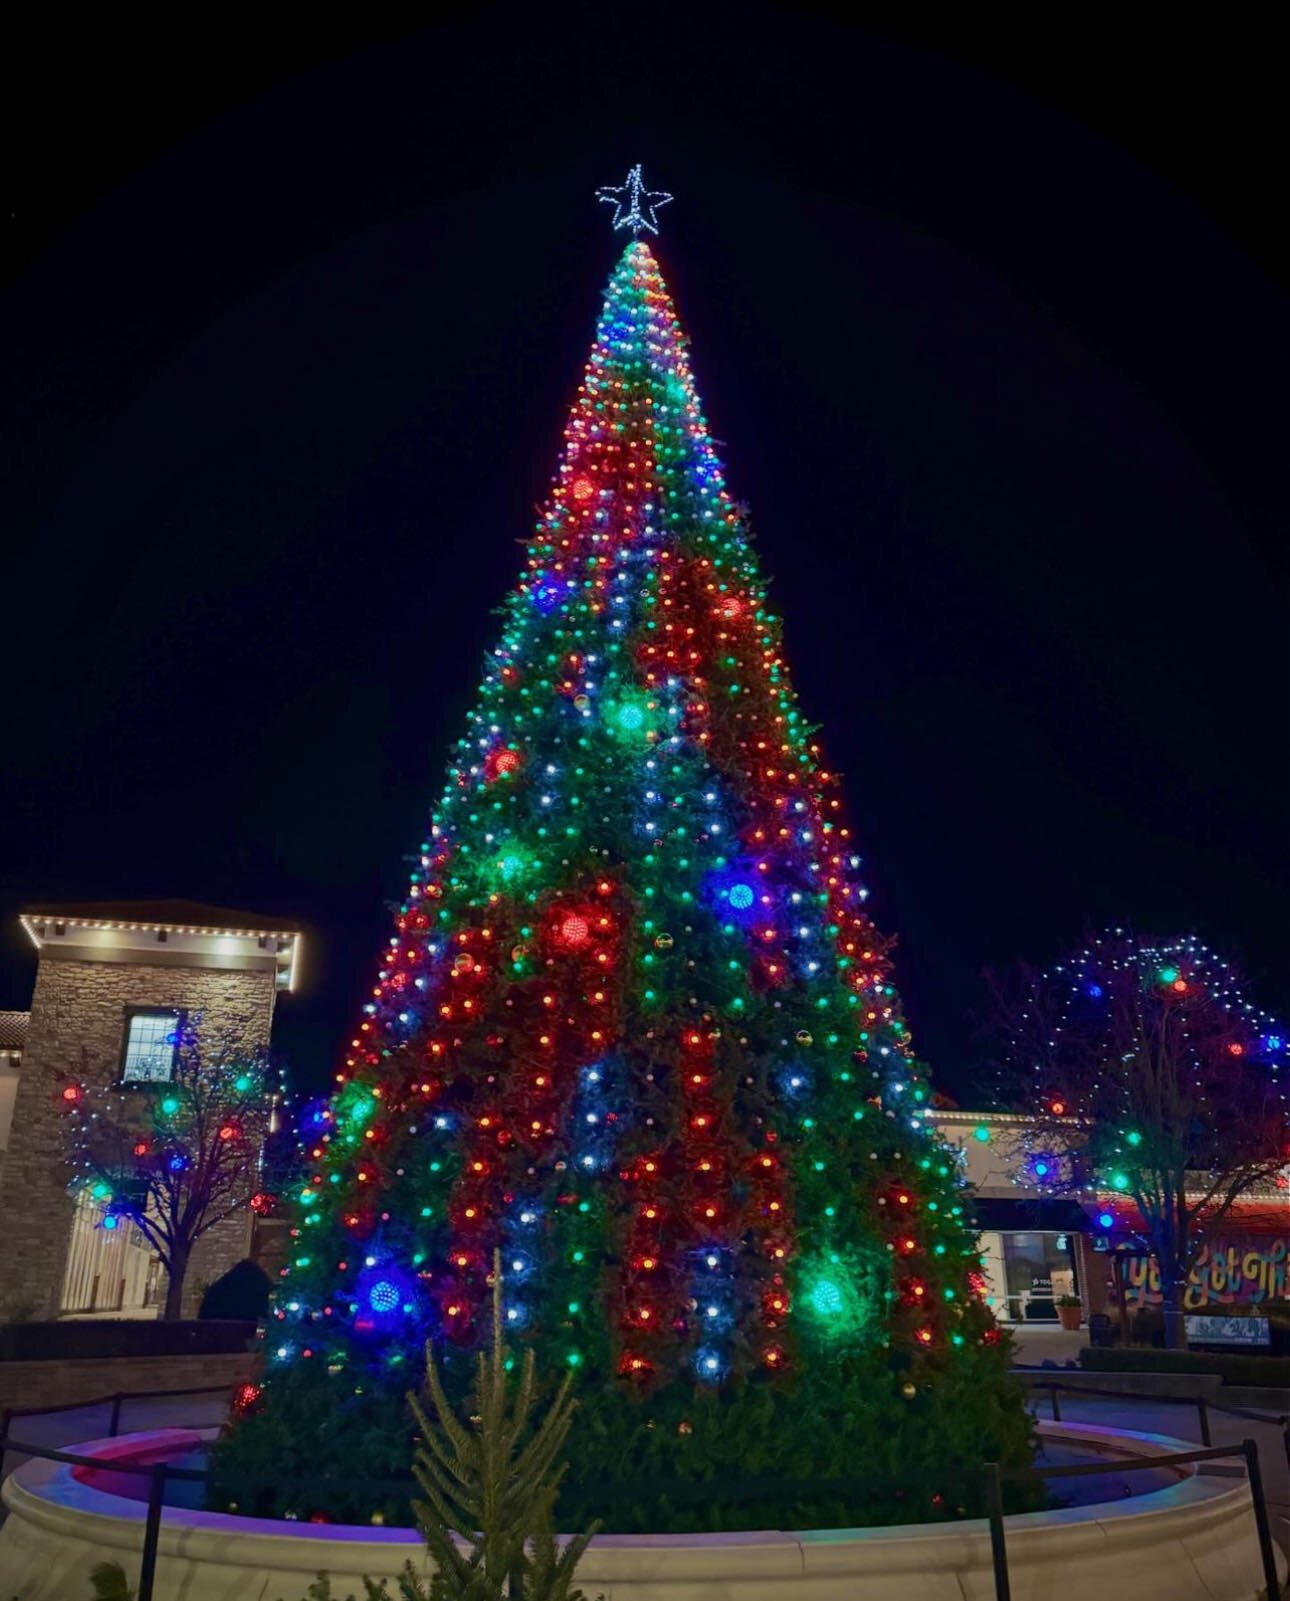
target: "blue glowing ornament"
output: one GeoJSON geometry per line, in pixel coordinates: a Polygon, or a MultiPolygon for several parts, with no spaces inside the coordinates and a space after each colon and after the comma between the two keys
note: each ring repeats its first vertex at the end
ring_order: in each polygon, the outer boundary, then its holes
{"type": "Polygon", "coordinates": [[[696,1372],[700,1378],[709,1382],[716,1382],[720,1380],[725,1370],[725,1364],[720,1353],[711,1347],[701,1347],[695,1352],[694,1363],[696,1372]]]}
{"type": "Polygon", "coordinates": [[[395,1311],[400,1303],[399,1289],[389,1280],[382,1278],[368,1289],[368,1301],[372,1311],[383,1314],[395,1311]]]}
{"type": "Polygon", "coordinates": [[[407,1319],[416,1315],[419,1310],[419,1299],[416,1281],[412,1276],[394,1263],[387,1261],[368,1266],[359,1274],[355,1287],[353,1328],[356,1333],[376,1337],[392,1335],[401,1332],[407,1319]]]}
{"type": "Polygon", "coordinates": [[[542,615],[549,615],[561,602],[561,591],[559,586],[553,583],[545,583],[537,587],[532,594],[533,605],[542,615]]]}
{"type": "Polygon", "coordinates": [[[807,1070],[799,1064],[791,1064],[777,1075],[778,1088],[785,1098],[797,1100],[809,1093],[811,1086],[811,1080],[807,1070]]]}
{"type": "Polygon", "coordinates": [[[331,1124],[334,1120],[328,1102],[321,1098],[308,1102],[301,1112],[299,1121],[300,1131],[316,1134],[331,1124]]]}
{"type": "Polygon", "coordinates": [[[1102,1212],[1097,1219],[1099,1226],[1103,1229],[1110,1229],[1114,1224],[1114,1219],[1113,1215],[1107,1212],[1102,1212]]]}
{"type": "Polygon", "coordinates": [[[709,874],[705,882],[705,897],[720,919],[745,926],[756,916],[758,908],[757,878],[751,864],[741,861],[732,863],[709,874]]]}

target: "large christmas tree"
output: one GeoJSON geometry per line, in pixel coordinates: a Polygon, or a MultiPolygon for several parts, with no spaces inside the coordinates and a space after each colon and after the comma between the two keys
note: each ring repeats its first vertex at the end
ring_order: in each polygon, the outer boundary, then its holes
{"type": "MultiPolygon", "coordinates": [[[[328,1112],[317,1120],[274,1319],[264,1395],[220,1455],[227,1496],[296,1515],[361,1516],[396,1500],[358,1482],[396,1473],[408,1455],[404,1392],[417,1381],[424,1341],[464,1356],[487,1336],[493,1252],[502,1251],[505,1323],[512,1343],[532,1343],[548,1369],[577,1368],[581,1397],[565,1511],[623,1528],[932,1517],[970,1504],[953,1464],[1029,1458],[1029,1433],[983,1293],[969,1206],[953,1158],[925,1124],[930,1095],[891,981],[887,942],[870,920],[838,783],[797,700],[742,511],[730,497],[697,397],[681,328],[652,249],[635,237],[614,268],[557,471],[371,995],[328,1112]],[[813,1479],[867,1474],[873,1492],[774,1489],[765,1478],[813,1479]]],[[[654,219],[634,173],[618,216],[638,229],[654,219]]]]}

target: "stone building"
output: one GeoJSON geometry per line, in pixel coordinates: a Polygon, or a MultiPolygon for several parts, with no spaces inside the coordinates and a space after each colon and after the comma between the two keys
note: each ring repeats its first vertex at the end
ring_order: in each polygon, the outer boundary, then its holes
{"type": "MultiPolygon", "coordinates": [[[[204,1029],[235,1032],[251,1052],[267,1048],[277,995],[293,987],[301,946],[301,929],[290,921],[179,900],[32,906],[20,919],[40,954],[30,1014],[0,1014],[0,1040],[17,1039],[17,1047],[0,1045],[0,1207],[6,1220],[0,1291],[0,1318],[57,1316],[61,1313],[138,1308],[156,1297],[156,1262],[133,1228],[105,1232],[88,1197],[78,1201],[69,1193],[60,1092],[67,1077],[103,1086],[164,1082],[172,1067],[176,1024],[200,1015],[204,1029]]],[[[250,1212],[212,1228],[198,1243],[187,1277],[184,1312],[191,1316],[203,1286],[249,1252],[252,1218],[250,1212]]]]}

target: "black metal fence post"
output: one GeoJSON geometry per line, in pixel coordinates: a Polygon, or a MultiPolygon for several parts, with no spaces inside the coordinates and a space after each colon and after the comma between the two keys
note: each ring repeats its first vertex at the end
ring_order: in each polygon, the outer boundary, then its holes
{"type": "Polygon", "coordinates": [[[1207,1402],[1203,1395],[1198,1395],[1196,1401],[1201,1441],[1206,1447],[1211,1446],[1213,1442],[1211,1436],[1209,1414],[1207,1402]]]}
{"type": "Polygon", "coordinates": [[[148,1500],[137,1601],[153,1601],[153,1594],[166,1472],[166,1464],[157,1464],[150,1470],[148,1500]]]}
{"type": "MultiPolygon", "coordinates": [[[[0,1442],[6,1441],[12,1425],[13,1415],[10,1409],[6,1408],[0,1414],[0,1442]]],[[[0,1443],[0,1483],[3,1483],[5,1457],[7,1448],[4,1443],[0,1443]]],[[[1288,1438],[1287,1450],[1290,1454],[1290,1438],[1288,1438]]]]}
{"type": "MultiPolygon", "coordinates": [[[[998,1462],[984,1463],[984,1470],[996,1601],[1011,1601],[1011,1593],[1006,1548],[1000,1474],[998,1462]]],[[[142,1594],[139,1601],[146,1601],[142,1594]]]]}
{"type": "Polygon", "coordinates": [[[1264,1576],[1267,1601],[1280,1601],[1281,1593],[1277,1571],[1275,1548],[1272,1541],[1260,1465],[1257,1442],[1250,1437],[1242,1441],[1241,1450],[1245,1457],[1264,1576]]]}
{"type": "Polygon", "coordinates": [[[121,1392],[117,1392],[112,1398],[112,1406],[110,1418],[109,1437],[114,1438],[118,1435],[122,1408],[123,1396],[121,1392]]]}
{"type": "Polygon", "coordinates": [[[1050,1386],[1051,1406],[1051,1413],[1053,1421],[1062,1421],[1062,1416],[1059,1395],[1059,1386],[1055,1383],[1050,1386]]]}

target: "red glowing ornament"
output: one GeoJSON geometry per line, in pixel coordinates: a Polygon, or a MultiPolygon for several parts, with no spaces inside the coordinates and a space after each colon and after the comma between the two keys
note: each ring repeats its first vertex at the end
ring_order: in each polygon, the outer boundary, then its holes
{"type": "Polygon", "coordinates": [[[504,747],[498,747],[488,753],[484,763],[484,772],[486,781],[491,783],[513,775],[519,771],[523,764],[521,755],[515,750],[504,747]]]}
{"type": "Polygon", "coordinates": [[[1050,1111],[1052,1115],[1060,1117],[1066,1114],[1067,1108],[1066,1102],[1059,1098],[1055,1098],[1050,1103],[1050,1111]]]}
{"type": "Polygon", "coordinates": [[[575,501],[584,503],[593,497],[596,491],[594,482],[586,475],[581,475],[574,479],[572,487],[572,494],[575,501]]]}
{"type": "Polygon", "coordinates": [[[245,1416],[256,1404],[262,1393],[262,1387],[248,1381],[239,1386],[234,1393],[232,1405],[232,1410],[235,1416],[245,1416]]]}
{"type": "Polygon", "coordinates": [[[132,1152],[135,1157],[139,1158],[147,1155],[150,1148],[147,1141],[140,1141],[135,1143],[132,1148],[132,1152]]]}
{"type": "Polygon", "coordinates": [[[218,1138],[223,1142],[228,1142],[234,1140],[239,1135],[240,1131],[239,1127],[234,1123],[231,1122],[221,1125],[218,1131],[218,1138]]]}
{"type": "Polygon", "coordinates": [[[81,1091],[77,1086],[69,1085],[62,1090],[62,1099],[69,1103],[73,1103],[79,1100],[81,1096],[81,1091]]]}
{"type": "Polygon", "coordinates": [[[590,926],[586,918],[576,913],[570,913],[563,918],[559,926],[559,939],[566,949],[574,950],[581,949],[590,941],[590,926]]]}

